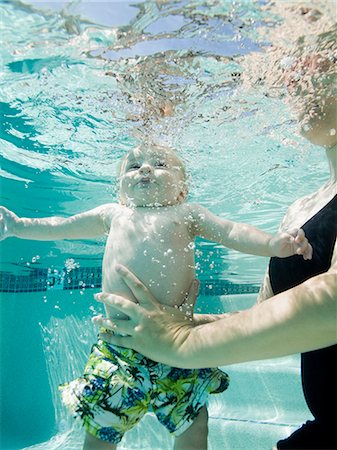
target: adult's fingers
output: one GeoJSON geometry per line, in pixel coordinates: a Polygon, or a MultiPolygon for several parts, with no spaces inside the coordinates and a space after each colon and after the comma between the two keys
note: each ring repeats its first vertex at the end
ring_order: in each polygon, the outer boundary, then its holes
{"type": "Polygon", "coordinates": [[[199,292],[200,285],[200,281],[196,279],[194,279],[191,284],[190,287],[186,301],[194,306],[195,302],[199,292]]]}
{"type": "Polygon", "coordinates": [[[113,334],[100,334],[101,338],[105,341],[111,344],[116,345],[121,347],[134,348],[134,339],[130,336],[121,336],[113,334]]]}
{"type": "Polygon", "coordinates": [[[113,294],[105,293],[99,293],[94,295],[95,299],[100,302],[113,307],[119,311],[125,314],[131,319],[137,318],[139,310],[139,305],[138,305],[124,297],[113,294]]]}
{"type": "Polygon", "coordinates": [[[155,306],[159,306],[160,304],[153,296],[146,286],[128,269],[124,266],[117,264],[116,269],[132,292],[138,301],[140,305],[147,309],[151,308],[152,310],[155,306]]]}
{"type": "MultiPolygon", "coordinates": [[[[106,332],[100,331],[99,336],[100,338],[108,343],[120,346],[132,348],[133,340],[131,336],[127,335],[127,332],[123,337],[123,335],[106,332]]],[[[99,326],[105,328],[109,330],[115,330],[115,324],[111,320],[104,317],[105,316],[99,315],[101,316],[96,316],[92,318],[92,322],[93,322],[95,326],[99,326]]],[[[129,322],[125,320],[124,322],[129,322]]]]}
{"type": "Polygon", "coordinates": [[[97,326],[119,333],[128,335],[132,335],[135,327],[133,322],[131,320],[119,319],[109,319],[103,316],[104,315],[100,315],[92,318],[92,322],[97,326]]]}
{"type": "Polygon", "coordinates": [[[194,279],[191,284],[186,298],[182,304],[179,308],[186,316],[193,317],[193,313],[196,300],[198,295],[200,284],[199,280],[195,279],[194,279]]]}
{"type": "Polygon", "coordinates": [[[103,315],[99,315],[97,316],[93,316],[91,320],[94,325],[98,327],[102,327],[106,328],[110,330],[113,330],[115,326],[113,322],[109,319],[103,316],[103,315]]]}

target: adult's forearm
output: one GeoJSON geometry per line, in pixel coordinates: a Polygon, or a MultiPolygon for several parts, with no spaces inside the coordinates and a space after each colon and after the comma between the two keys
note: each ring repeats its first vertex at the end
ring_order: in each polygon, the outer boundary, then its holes
{"type": "Polygon", "coordinates": [[[176,363],[180,366],[191,368],[226,365],[248,361],[277,357],[300,352],[305,352],[332,345],[337,342],[336,323],[336,316],[337,288],[336,273],[325,273],[309,280],[299,286],[284,292],[249,309],[209,324],[194,327],[180,348],[176,363]]]}
{"type": "Polygon", "coordinates": [[[196,325],[200,325],[214,322],[225,318],[233,314],[235,314],[239,312],[240,311],[232,311],[234,312],[230,312],[221,314],[194,314],[193,316],[193,320],[195,324],[196,325]]]}

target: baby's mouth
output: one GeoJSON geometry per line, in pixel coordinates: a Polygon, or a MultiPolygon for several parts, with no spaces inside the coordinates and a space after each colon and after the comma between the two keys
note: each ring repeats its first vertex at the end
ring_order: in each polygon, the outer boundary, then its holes
{"type": "Polygon", "coordinates": [[[155,182],[154,180],[148,177],[145,177],[143,178],[137,183],[143,185],[147,185],[151,184],[155,182]]]}

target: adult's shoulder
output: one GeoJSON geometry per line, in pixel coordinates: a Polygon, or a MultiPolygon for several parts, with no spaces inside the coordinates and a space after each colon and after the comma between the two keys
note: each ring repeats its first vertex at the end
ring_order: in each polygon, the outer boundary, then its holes
{"type": "Polygon", "coordinates": [[[316,191],[312,193],[306,195],[300,198],[295,201],[289,206],[281,223],[280,228],[282,230],[288,230],[302,227],[306,222],[323,208],[333,197],[333,191],[328,191],[324,186],[316,191]]]}

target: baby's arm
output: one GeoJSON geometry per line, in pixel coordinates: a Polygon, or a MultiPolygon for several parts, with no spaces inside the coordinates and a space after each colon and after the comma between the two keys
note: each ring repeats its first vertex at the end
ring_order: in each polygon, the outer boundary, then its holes
{"type": "Polygon", "coordinates": [[[118,205],[110,204],[106,204],[85,212],[66,218],[58,217],[36,218],[21,218],[11,211],[0,205],[0,240],[13,236],[24,239],[43,240],[81,239],[97,237],[107,232],[110,226],[112,210],[118,205]]]}
{"type": "Polygon", "coordinates": [[[302,229],[289,233],[283,232],[273,236],[270,234],[244,223],[239,223],[217,217],[209,211],[199,205],[191,205],[193,221],[193,225],[195,234],[212,241],[220,243],[228,247],[244,253],[272,257],[270,256],[287,257],[296,254],[302,255],[304,259],[311,259],[312,255],[312,247],[308,242],[302,229]]]}

